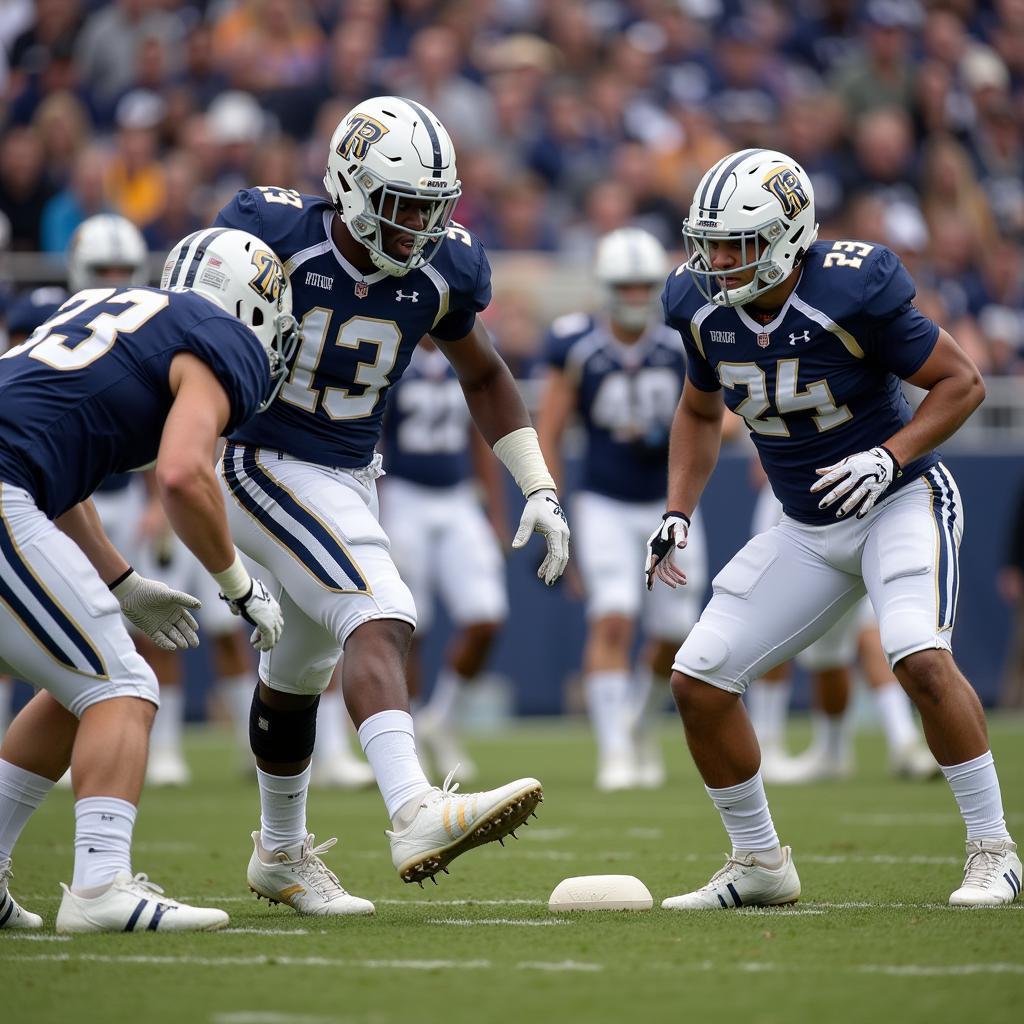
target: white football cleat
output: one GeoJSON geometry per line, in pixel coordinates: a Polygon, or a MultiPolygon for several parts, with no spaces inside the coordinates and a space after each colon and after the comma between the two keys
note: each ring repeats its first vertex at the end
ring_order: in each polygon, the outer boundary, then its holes
{"type": "Polygon", "coordinates": [[[477,775],[476,765],[464,750],[458,740],[454,729],[429,711],[423,711],[416,717],[415,724],[416,743],[424,749],[428,759],[440,776],[444,776],[458,768],[463,781],[468,782],[474,780],[477,775]]]}
{"type": "Polygon", "coordinates": [[[375,784],[375,777],[372,768],[368,763],[357,758],[350,752],[344,751],[318,760],[314,753],[310,785],[319,788],[331,788],[351,791],[367,788],[375,784]]]}
{"type": "Polygon", "coordinates": [[[635,754],[634,779],[636,787],[647,789],[657,789],[664,785],[667,779],[663,754],[656,724],[646,719],[639,719],[633,730],[633,738],[635,754]]]}
{"type": "Polygon", "coordinates": [[[56,931],[60,933],[172,931],[212,931],[224,928],[229,922],[228,914],[219,909],[193,907],[164,896],[161,888],[148,880],[145,874],[132,875],[127,871],[121,871],[115,877],[109,888],[99,896],[87,898],[74,894],[66,884],[61,884],[64,893],[56,919],[56,931]]]}
{"type": "Polygon", "coordinates": [[[147,785],[155,787],[179,787],[187,785],[190,780],[190,771],[180,751],[174,748],[151,748],[148,759],[145,780],[147,785]]]}
{"type": "Polygon", "coordinates": [[[284,850],[268,851],[261,844],[259,831],[252,832],[254,848],[247,870],[247,879],[250,889],[259,897],[265,897],[271,903],[284,903],[303,915],[331,916],[370,915],[376,911],[373,903],[347,892],[335,874],[326,867],[320,856],[337,843],[337,838],[331,838],[318,846],[314,846],[315,835],[309,834],[302,844],[300,856],[293,860],[284,850]]]}
{"type": "Polygon", "coordinates": [[[43,924],[42,917],[26,910],[19,905],[10,894],[8,886],[13,873],[10,857],[0,860],[0,929],[19,930],[17,929],[33,930],[41,928],[43,924]]]}
{"type": "Polygon", "coordinates": [[[849,756],[840,757],[827,755],[824,751],[812,748],[801,755],[776,759],[771,763],[767,775],[762,764],[762,776],[765,781],[777,784],[802,784],[827,781],[836,781],[848,779],[852,773],[852,763],[849,756]]]}
{"type": "Polygon", "coordinates": [[[1020,893],[1023,878],[1021,858],[1017,855],[1017,845],[1009,839],[999,840],[969,840],[966,845],[967,854],[962,885],[949,896],[949,904],[953,906],[974,907],[998,906],[1012,903],[1020,893]]]}
{"type": "Polygon", "coordinates": [[[425,796],[411,823],[401,831],[386,831],[391,847],[393,864],[404,882],[419,882],[445,869],[447,864],[468,850],[495,840],[500,842],[526,821],[543,799],[542,787],[538,780],[531,778],[520,779],[494,790],[465,794],[457,793],[458,783],[452,784],[454,768],[448,775],[442,788],[432,788],[425,796]]]}
{"type": "Polygon", "coordinates": [[[941,774],[941,770],[934,757],[924,743],[914,740],[890,754],[890,770],[895,776],[918,780],[924,780],[936,778],[941,774]]]}
{"type": "Polygon", "coordinates": [[[599,759],[595,783],[596,789],[601,792],[614,792],[632,789],[640,785],[636,758],[630,753],[624,753],[610,756],[604,756],[599,759]]]}
{"type": "Polygon", "coordinates": [[[744,906],[775,906],[795,903],[800,896],[801,887],[789,846],[782,848],[783,862],[776,868],[769,868],[760,863],[752,853],[738,859],[730,854],[724,867],[714,874],[707,884],[693,892],[666,899],[661,904],[662,908],[672,910],[733,909],[744,906]]]}

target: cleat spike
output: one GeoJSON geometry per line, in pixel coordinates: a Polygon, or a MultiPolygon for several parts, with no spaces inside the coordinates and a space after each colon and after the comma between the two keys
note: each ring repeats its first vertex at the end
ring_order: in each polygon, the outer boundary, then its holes
{"type": "Polygon", "coordinates": [[[435,875],[429,875],[430,879],[436,887],[438,884],[435,875]]]}
{"type": "Polygon", "coordinates": [[[516,835],[514,830],[509,833],[509,834],[511,838],[519,840],[518,839],[516,835]]]}
{"type": "Polygon", "coordinates": [[[504,847],[504,842],[502,837],[498,837],[498,841],[501,846],[504,847]]]}

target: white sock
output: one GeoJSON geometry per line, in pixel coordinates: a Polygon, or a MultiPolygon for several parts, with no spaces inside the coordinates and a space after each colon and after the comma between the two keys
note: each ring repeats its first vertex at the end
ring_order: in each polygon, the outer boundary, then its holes
{"type": "Polygon", "coordinates": [[[720,814],[724,825],[736,853],[752,853],[769,855],[766,866],[771,866],[771,853],[780,850],[780,842],[771,817],[760,771],[750,779],[735,786],[719,789],[705,788],[720,814]]]}
{"type": "Polygon", "coordinates": [[[999,783],[991,751],[962,764],[940,767],[951,787],[967,829],[967,839],[1010,839],[1006,826],[999,783]]]}
{"type": "Polygon", "coordinates": [[[267,851],[285,850],[291,856],[297,853],[307,836],[306,819],[306,805],[311,772],[309,765],[295,776],[274,776],[257,767],[257,776],[260,794],[261,814],[260,842],[267,851]]]}
{"type": "Polygon", "coordinates": [[[840,766],[847,764],[850,754],[850,729],[847,714],[831,715],[815,710],[812,714],[813,737],[811,747],[822,755],[829,764],[840,766]]]}
{"type": "Polygon", "coordinates": [[[412,716],[402,710],[385,710],[369,717],[359,727],[358,734],[361,745],[372,768],[389,816],[394,821],[399,811],[403,806],[420,797],[432,788],[424,773],[417,756],[412,716]]]}
{"type": "Polygon", "coordinates": [[[113,797],[87,797],[75,802],[76,819],[74,872],[71,888],[76,894],[85,896],[96,895],[113,880],[114,876],[123,870],[131,873],[131,843],[137,808],[129,802],[113,797]]]}
{"type": "Polygon", "coordinates": [[[670,691],[669,678],[661,676],[656,677],[649,666],[639,666],[634,673],[633,694],[634,706],[638,722],[643,727],[649,727],[658,721],[664,711],[670,691]]]}
{"type": "Polygon", "coordinates": [[[453,727],[459,695],[470,682],[447,665],[440,670],[430,697],[422,710],[445,726],[453,727]]]}
{"type": "Polygon", "coordinates": [[[184,686],[178,685],[162,687],[160,693],[160,706],[155,717],[150,735],[150,748],[163,751],[182,752],[182,734],[184,710],[184,686]]]}
{"type": "Polygon", "coordinates": [[[629,726],[630,722],[630,677],[625,671],[603,671],[587,674],[584,683],[586,700],[591,721],[594,729],[599,754],[602,758],[628,755],[630,748],[629,726]]]}
{"type": "Polygon", "coordinates": [[[313,756],[314,763],[318,765],[322,764],[338,755],[346,742],[343,726],[343,716],[346,712],[342,695],[340,690],[329,690],[321,694],[318,708],[316,740],[313,756]]]}
{"type": "Polygon", "coordinates": [[[0,759],[0,861],[9,858],[27,821],[54,785],[53,781],[0,759]]]}
{"type": "Polygon", "coordinates": [[[919,740],[913,717],[911,702],[899,683],[894,680],[873,690],[882,728],[890,751],[895,752],[915,743],[919,740]]]}
{"type": "Polygon", "coordinates": [[[770,681],[759,679],[751,683],[747,691],[747,703],[748,713],[763,755],[778,756],[784,753],[784,733],[790,698],[791,684],[789,680],[770,681]]]}
{"type": "Polygon", "coordinates": [[[255,687],[254,679],[248,673],[223,678],[218,685],[227,705],[239,746],[248,755],[250,751],[249,729],[250,713],[255,687]]]}
{"type": "Polygon", "coordinates": [[[13,684],[11,680],[5,677],[0,677],[0,737],[6,731],[11,719],[11,705],[13,693],[13,684]]]}

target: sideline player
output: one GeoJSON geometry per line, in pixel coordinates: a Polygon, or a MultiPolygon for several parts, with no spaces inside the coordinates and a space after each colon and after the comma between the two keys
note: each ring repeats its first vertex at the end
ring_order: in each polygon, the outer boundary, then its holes
{"type": "Polygon", "coordinates": [[[256,231],[281,255],[291,280],[303,340],[293,371],[270,410],[231,436],[221,464],[231,523],[241,549],[276,576],[289,629],[273,656],[261,658],[260,681],[253,698],[250,734],[260,787],[261,819],[247,873],[251,890],[307,914],[371,913],[373,904],[338,891],[306,827],[305,814],[318,701],[341,654],[344,697],[391,820],[390,841],[393,864],[405,882],[432,877],[455,857],[482,843],[504,837],[528,817],[542,797],[540,782],[528,777],[484,793],[458,794],[449,784],[432,789],[417,758],[404,670],[416,609],[394,565],[377,514],[381,457],[374,454],[387,390],[402,374],[420,337],[430,333],[456,370],[474,420],[528,498],[513,546],[522,547],[535,530],[544,533],[548,551],[538,573],[550,585],[562,574],[568,557],[568,528],[516,384],[476,315],[490,300],[490,268],[479,241],[449,219],[461,191],[450,137],[435,116],[415,102],[387,95],[362,102],[343,118],[331,139],[325,183],[331,201],[269,186],[243,190],[219,213],[216,224],[256,231]]]}
{"type": "Polygon", "coordinates": [[[954,480],[933,449],[954,433],[984,398],[984,385],[975,366],[950,336],[913,307],[914,284],[896,256],[884,246],[846,240],[817,242],[812,188],[804,169],[782,153],[754,148],[725,156],[700,181],[683,232],[689,259],[669,279],[663,296],[667,322],[679,330],[688,349],[688,378],[672,430],[668,509],[649,541],[648,573],[673,586],[685,581],[671,554],[686,543],[687,525],[717,459],[723,398],[747,423],[773,490],[783,501],[785,515],[779,525],[749,541],[715,578],[713,598],[675,658],[672,687],[692,755],[734,846],[725,866],[702,888],[663,902],[671,910],[793,903],[801,890],[789,847],[781,847],[765,798],[758,745],[740,697],[750,681],[818,638],[867,592],[878,617],[883,646],[897,677],[920,711],[926,738],[954,793],[968,832],[964,882],[948,899],[953,906],[991,906],[1014,901],[1020,889],[1021,861],[1008,834],[981,703],[951,657],[963,510],[954,480]],[[913,414],[902,391],[901,378],[929,392],[913,414]]]}
{"type": "Polygon", "coordinates": [[[707,573],[700,520],[695,523],[683,562],[694,590],[677,594],[662,588],[645,595],[640,573],[643,544],[665,501],[669,431],[685,378],[685,354],[676,332],[663,324],[657,312],[658,295],[668,269],[667,254],[654,236],[637,228],[621,228],[600,239],[593,269],[604,295],[604,315],[570,313],[553,322],[546,344],[547,371],[537,424],[543,452],[558,477],[562,437],[572,417],[580,419],[586,438],[580,490],[573,503],[578,558],[587,602],[588,631],[584,655],[584,692],[598,747],[596,787],[603,791],[662,786],[666,774],[654,726],[668,694],[668,679],[676,649],[698,618],[707,573]],[[639,664],[631,668],[634,631],[639,619],[648,640],[639,664]]]}
{"type": "Polygon", "coordinates": [[[0,747],[0,927],[40,927],[41,919],[18,908],[7,889],[14,845],[25,823],[56,780],[72,764],[76,822],[74,878],[63,894],[56,923],[59,932],[217,929],[229,922],[224,912],[179,904],[130,868],[131,838],[144,774],[149,730],[159,701],[156,679],[129,639],[121,613],[166,650],[196,645],[195,599],[137,574],[105,536],[89,495],[106,476],[155,462],[158,481],[172,524],[218,581],[231,606],[254,626],[253,643],[268,650],[281,635],[281,609],[259,580],[249,578],[232,543],[213,466],[217,438],[264,408],[282,382],[297,340],[284,268],[261,240],[241,232],[203,231],[186,238],[170,253],[161,288],[91,289],[75,294],[24,343],[0,358],[0,667],[43,688],[15,718],[0,747]]]}
{"type": "Polygon", "coordinates": [[[458,741],[457,722],[458,701],[483,669],[508,611],[501,544],[493,521],[502,525],[504,513],[504,485],[489,449],[472,425],[466,400],[453,367],[428,336],[420,341],[404,374],[389,395],[383,435],[388,479],[381,489],[381,523],[390,541],[393,560],[414,598],[417,622],[409,657],[410,693],[417,696],[421,656],[419,636],[430,631],[436,590],[457,628],[430,696],[415,716],[416,738],[442,777],[458,765],[464,780],[473,778],[477,769],[458,741]],[[482,511],[476,495],[475,478],[485,487],[491,519],[482,511]]]}

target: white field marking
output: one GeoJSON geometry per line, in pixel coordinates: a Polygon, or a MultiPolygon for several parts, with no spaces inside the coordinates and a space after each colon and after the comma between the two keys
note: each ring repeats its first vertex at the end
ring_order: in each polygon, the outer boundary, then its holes
{"type": "MultiPolygon", "coordinates": [[[[199,852],[201,848],[198,844],[174,841],[148,841],[142,840],[132,842],[132,851],[139,854],[154,853],[194,853],[199,852]]],[[[19,851],[34,849],[56,854],[74,854],[75,849],[73,844],[56,844],[26,843],[19,846],[19,851]]]]}
{"type": "MultiPolygon", "coordinates": [[[[507,970],[508,964],[482,959],[467,960],[351,959],[323,957],[297,957],[270,955],[208,957],[195,955],[161,956],[129,955],[79,954],[62,953],[25,956],[0,956],[0,962],[81,962],[123,965],[158,966],[261,967],[272,964],[296,967],[310,967],[399,970],[439,970],[494,969],[507,970]]],[[[523,961],[515,964],[516,969],[554,971],[602,971],[604,964],[573,961],[554,962],[536,961],[523,961]]]]}
{"type": "Polygon", "coordinates": [[[1,941],[13,940],[20,941],[53,942],[66,942],[71,941],[71,937],[64,935],[57,935],[30,933],[15,931],[5,935],[1,941]]]}
{"type": "Polygon", "coordinates": [[[928,977],[963,976],[981,974],[1024,974],[1024,964],[1019,963],[994,962],[986,963],[943,965],[929,965],[901,964],[858,965],[857,970],[863,973],[873,973],[907,977],[928,977]]]}
{"type": "Polygon", "coordinates": [[[218,930],[215,934],[222,935],[246,935],[250,934],[267,935],[298,936],[303,936],[311,934],[307,929],[287,929],[242,927],[218,930]]]}
{"type": "Polygon", "coordinates": [[[212,1024],[334,1024],[341,1019],[334,1017],[269,1012],[261,1011],[236,1011],[238,1012],[216,1013],[210,1017],[212,1024]]]}
{"type": "Polygon", "coordinates": [[[528,839],[533,842],[550,842],[562,840],[576,834],[578,830],[570,827],[548,828],[531,826],[524,831],[522,837],[528,839]]]}
{"type": "Polygon", "coordinates": [[[424,923],[432,925],[471,926],[486,926],[490,925],[511,926],[525,926],[529,927],[542,926],[556,926],[574,924],[569,920],[527,920],[494,918],[492,919],[429,919],[424,923]]]}
{"type": "Polygon", "coordinates": [[[823,915],[827,912],[823,909],[807,908],[791,908],[781,906],[777,907],[742,907],[736,909],[736,913],[742,916],[758,916],[763,915],[777,917],[808,916],[823,915]]]}

